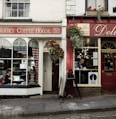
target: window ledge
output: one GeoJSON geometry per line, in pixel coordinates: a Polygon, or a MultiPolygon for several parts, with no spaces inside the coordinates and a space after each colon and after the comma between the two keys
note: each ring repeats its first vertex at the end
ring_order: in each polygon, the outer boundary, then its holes
{"type": "Polygon", "coordinates": [[[6,84],[8,85],[0,85],[0,88],[29,88],[38,87],[42,87],[39,85],[27,85],[29,86],[23,85],[10,85],[6,84]]]}
{"type": "MultiPolygon", "coordinates": [[[[86,15],[89,16],[97,16],[97,12],[95,11],[86,11],[86,15]]],[[[101,16],[109,16],[108,12],[106,11],[102,13],[101,16]]]]}

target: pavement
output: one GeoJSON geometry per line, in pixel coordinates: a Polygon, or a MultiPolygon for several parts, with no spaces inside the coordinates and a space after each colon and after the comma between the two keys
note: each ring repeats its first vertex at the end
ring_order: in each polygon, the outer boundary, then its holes
{"type": "Polygon", "coordinates": [[[46,94],[42,96],[38,95],[34,96],[30,96],[29,98],[1,98],[0,101],[0,117],[3,118],[11,119],[11,117],[21,117],[40,116],[53,115],[57,114],[76,113],[85,113],[89,112],[106,111],[112,111],[116,110],[116,94],[107,94],[103,95],[103,94],[97,96],[89,97],[83,97],[81,100],[79,97],[69,98],[64,98],[64,101],[63,98],[59,98],[58,95],[50,94],[51,95],[46,94]]]}

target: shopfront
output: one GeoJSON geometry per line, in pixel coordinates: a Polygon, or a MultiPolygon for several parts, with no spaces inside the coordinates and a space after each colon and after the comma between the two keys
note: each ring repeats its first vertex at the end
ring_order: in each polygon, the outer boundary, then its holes
{"type": "Polygon", "coordinates": [[[54,83],[56,87],[54,90],[58,88],[59,82],[59,78],[64,76],[62,72],[61,73],[63,67],[63,62],[65,63],[64,59],[58,61],[57,66],[56,64],[54,65],[58,68],[55,70],[54,68],[53,70],[53,63],[50,57],[50,55],[49,51],[46,46],[47,41],[52,39],[62,47],[63,42],[65,45],[65,43],[64,39],[62,42],[62,32],[63,30],[61,24],[57,24],[53,25],[51,24],[47,24],[46,26],[38,24],[28,24],[24,25],[20,24],[13,25],[7,24],[9,25],[0,25],[0,95],[22,95],[26,96],[30,95],[34,95],[38,94],[43,95],[43,91],[53,91],[53,86],[52,88],[53,83],[54,83]],[[56,70],[58,71],[58,74],[56,75],[57,79],[57,82],[55,83],[52,80],[53,76],[52,75],[52,69],[55,73],[56,70]],[[4,77],[6,78],[4,81],[4,77]]]}
{"type": "Polygon", "coordinates": [[[87,93],[84,95],[88,95],[90,94],[92,95],[106,91],[116,91],[116,68],[115,64],[116,60],[115,56],[116,50],[116,41],[115,43],[116,37],[116,26],[114,22],[116,22],[113,20],[109,21],[105,20],[105,22],[103,19],[102,23],[100,23],[91,19],[87,18],[83,19],[82,21],[82,19],[68,20],[68,28],[72,26],[76,26],[76,27],[80,28],[83,34],[83,41],[81,47],[77,48],[73,48],[70,38],[71,37],[66,38],[68,39],[67,49],[67,59],[69,59],[67,62],[67,70],[70,68],[74,69],[74,73],[76,77],[78,84],[78,86],[82,89],[82,93],[87,93]],[[68,48],[68,47],[70,47],[70,51],[68,48]],[[83,67],[83,68],[81,67],[82,65],[83,67]]]}

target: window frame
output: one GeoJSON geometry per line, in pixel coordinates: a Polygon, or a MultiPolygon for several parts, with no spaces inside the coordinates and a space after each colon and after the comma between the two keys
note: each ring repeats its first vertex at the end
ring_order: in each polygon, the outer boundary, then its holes
{"type": "MultiPolygon", "coordinates": [[[[108,0],[104,0],[104,5],[105,11],[108,11],[108,0]]],[[[94,0],[95,8],[98,8],[99,4],[100,6],[99,1],[97,4],[97,0],[94,0]]],[[[86,11],[88,11],[88,6],[89,8],[88,1],[89,0],[86,0],[86,6],[85,4],[86,8],[85,6],[86,11]]],[[[94,9],[93,8],[93,10],[94,10],[94,9]]]]}
{"type": "Polygon", "coordinates": [[[5,0],[4,3],[4,11],[3,9],[4,13],[4,18],[7,19],[29,19],[29,14],[30,4],[30,0],[26,0],[22,1],[18,0],[15,0],[17,2],[13,2],[15,1],[13,0],[8,0],[10,1],[5,0]],[[17,5],[17,9],[16,10],[12,8],[12,5],[15,4],[17,5]],[[19,9],[20,4],[23,4],[23,9],[19,9]],[[12,14],[14,10],[15,13],[13,13],[17,15],[12,16],[14,15],[12,14]],[[8,9],[7,4],[10,4],[10,6],[8,9]],[[9,10],[9,14],[8,12],[9,10]]]}
{"type": "MultiPolygon", "coordinates": [[[[82,58],[77,58],[76,60],[76,55],[75,54],[76,54],[76,49],[74,49],[74,72],[76,78],[79,86],[94,86],[92,85],[96,86],[100,85],[99,84],[99,77],[96,81],[98,81],[98,82],[94,83],[96,84],[92,84],[89,82],[89,78],[87,81],[87,77],[88,78],[90,73],[92,72],[96,74],[99,74],[99,69],[98,71],[99,67],[98,65],[99,59],[98,57],[94,57],[94,58],[90,60],[93,62],[93,60],[97,60],[97,64],[95,67],[93,64],[93,68],[86,67],[86,64],[82,69],[78,67],[78,62],[79,60],[77,59],[84,59],[82,58]],[[85,73],[84,75],[86,75],[86,79],[84,83],[83,80],[81,83],[81,78],[80,77],[82,72],[82,74],[85,73]]],[[[90,39],[88,36],[88,38],[85,38],[84,41],[89,42],[86,40],[89,38],[90,40],[90,42],[93,41],[94,41],[95,44],[93,45],[90,43],[90,45],[86,45],[84,42],[83,46],[78,49],[77,50],[82,49],[82,50],[85,49],[93,50],[93,52],[98,53],[99,51],[99,49],[98,40],[95,38],[90,37],[90,39]]],[[[86,58],[84,58],[85,62],[87,61],[86,58]]]]}
{"type": "MultiPolygon", "coordinates": [[[[8,56],[1,56],[0,59],[0,70],[1,68],[0,74],[0,78],[2,78],[8,72],[6,72],[9,68],[11,71],[11,82],[5,85],[13,85],[20,86],[18,85],[28,86],[32,85],[34,86],[38,85],[39,81],[38,73],[39,69],[38,64],[39,66],[39,45],[37,39],[31,39],[29,40],[21,38],[16,38],[18,39],[14,39],[11,43],[9,39],[1,39],[2,43],[1,41],[0,50],[3,49],[4,49],[4,51],[9,49],[10,50],[11,50],[10,56],[8,52],[7,55],[8,56]],[[30,56],[29,47],[30,47],[32,51],[32,53],[30,56]],[[11,63],[9,64],[3,62],[5,62],[11,63]],[[19,81],[19,77],[20,75],[20,79],[19,81]]],[[[1,81],[0,84],[1,85],[2,85],[1,81]]]]}

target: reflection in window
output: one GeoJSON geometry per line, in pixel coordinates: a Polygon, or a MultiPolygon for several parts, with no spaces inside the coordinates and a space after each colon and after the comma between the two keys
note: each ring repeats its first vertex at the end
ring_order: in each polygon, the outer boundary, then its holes
{"type": "Polygon", "coordinates": [[[93,10],[97,9],[99,5],[102,7],[104,7],[105,10],[108,11],[108,0],[99,0],[101,1],[95,0],[86,0],[86,3],[87,7],[86,7],[88,11],[89,9],[87,8],[91,8],[91,10],[93,10]]]}
{"type": "Polygon", "coordinates": [[[4,39],[0,39],[0,43],[1,41],[0,46],[0,58],[11,58],[11,50],[12,46],[10,42],[8,40],[4,39]]]}
{"type": "Polygon", "coordinates": [[[98,69],[98,40],[95,38],[84,38],[86,39],[82,39],[84,40],[83,47],[81,47],[77,49],[75,49],[75,73],[76,79],[79,84],[89,84],[88,78],[90,73],[91,72],[96,71],[97,73],[98,69]]]}
{"type": "Polygon", "coordinates": [[[13,1],[6,1],[5,4],[5,13],[6,17],[28,17],[29,16],[29,12],[30,0],[26,0],[20,1],[22,0],[14,0],[16,1],[11,0],[13,1]]]}
{"type": "Polygon", "coordinates": [[[27,50],[26,46],[27,48],[26,43],[26,41],[22,39],[18,39],[14,41],[13,46],[13,57],[16,58],[25,58],[26,56],[27,50]]]}
{"type": "Polygon", "coordinates": [[[28,74],[29,80],[28,81],[29,85],[37,85],[38,79],[38,68],[39,70],[38,64],[39,60],[38,62],[39,54],[39,49],[37,40],[33,39],[32,40],[31,39],[29,43],[28,47],[29,45],[28,50],[28,59],[29,57],[28,62],[28,74]]]}

